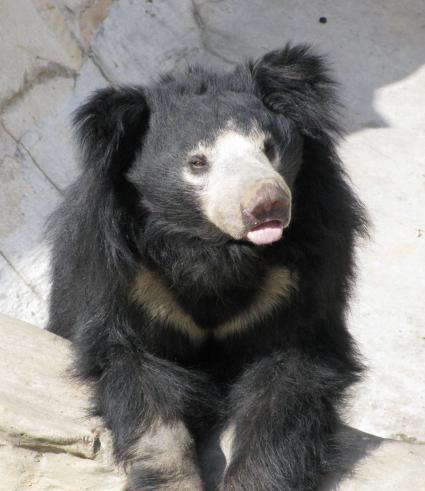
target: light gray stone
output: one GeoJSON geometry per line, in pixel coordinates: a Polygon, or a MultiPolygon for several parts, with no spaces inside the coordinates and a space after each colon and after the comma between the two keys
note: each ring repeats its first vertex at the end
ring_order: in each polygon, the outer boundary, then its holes
{"type": "Polygon", "coordinates": [[[88,49],[91,44],[92,38],[98,28],[108,15],[109,8],[113,0],[56,0],[56,3],[67,20],[68,24],[74,35],[79,41],[84,49],[88,49]]]}
{"type": "Polygon", "coordinates": [[[123,489],[124,478],[121,472],[113,466],[109,436],[99,420],[87,417],[89,402],[87,388],[76,383],[70,376],[71,351],[68,342],[50,333],[5,316],[0,316],[0,331],[2,342],[0,349],[0,489],[7,491],[44,490],[70,491],[87,490],[118,491],[123,489]]]}
{"type": "Polygon", "coordinates": [[[359,275],[355,298],[352,306],[349,324],[369,368],[364,382],[357,387],[353,401],[353,415],[350,419],[351,424],[365,431],[392,438],[415,438],[419,441],[425,441],[425,350],[424,315],[425,270],[421,265],[425,263],[425,189],[425,111],[415,111],[414,107],[425,107],[425,92],[419,88],[425,86],[425,71],[423,67],[404,80],[376,90],[375,107],[388,126],[384,128],[365,128],[349,136],[341,147],[341,154],[351,176],[368,208],[372,224],[371,240],[359,249],[359,275]]]}
{"type": "Polygon", "coordinates": [[[5,258],[4,255],[0,254],[0,312],[13,312],[19,318],[38,325],[39,326],[44,326],[47,320],[47,309],[46,302],[37,291],[35,291],[32,285],[28,284],[5,258]]]}
{"type": "Polygon", "coordinates": [[[49,282],[47,274],[48,254],[47,247],[42,241],[42,235],[46,218],[50,210],[58,204],[60,195],[34,163],[29,153],[0,128],[0,182],[1,204],[11,211],[1,221],[0,234],[0,250],[3,262],[6,266],[5,272],[1,267],[2,283],[1,287],[0,306],[2,312],[19,312],[23,318],[43,325],[46,319],[49,282]],[[32,306],[25,314],[23,305],[32,306]],[[20,280],[15,283],[16,277],[20,280]],[[24,302],[20,307],[20,301],[24,302]]]}
{"type": "Polygon", "coordinates": [[[113,2],[109,10],[109,14],[95,36],[92,45],[92,51],[103,68],[109,79],[115,82],[131,84],[144,84],[157,79],[160,74],[176,68],[181,68],[197,61],[217,66],[222,64],[221,57],[212,51],[205,50],[203,44],[203,36],[193,12],[193,3],[189,0],[163,0],[148,2],[133,2],[129,0],[113,2]]]}
{"type": "Polygon", "coordinates": [[[0,298],[0,311],[44,326],[47,319],[47,301],[49,286],[49,248],[44,239],[47,218],[60,201],[65,187],[77,177],[78,169],[70,123],[73,112],[92,91],[107,85],[106,81],[91,60],[87,58],[78,75],[70,77],[58,74],[41,84],[35,84],[21,96],[8,105],[0,116],[0,207],[8,212],[0,217],[0,252],[8,265],[2,276],[6,276],[13,287],[6,289],[3,282],[0,298]],[[33,307],[26,309],[30,297],[33,307]],[[11,278],[21,278],[16,283],[11,278]]]}
{"type": "Polygon", "coordinates": [[[35,83],[41,83],[56,71],[74,73],[79,70],[81,62],[81,51],[78,45],[73,39],[64,19],[53,2],[42,0],[27,1],[19,0],[3,0],[0,4],[0,65],[2,69],[0,73],[0,109],[6,105],[21,92],[25,92],[28,87],[35,83]]]}
{"type": "Polygon", "coordinates": [[[78,75],[72,76],[60,73],[41,84],[33,86],[21,97],[9,105],[3,112],[1,119],[4,127],[13,138],[28,152],[45,175],[61,193],[68,184],[74,180],[78,173],[74,151],[75,149],[71,125],[72,113],[92,91],[106,86],[107,82],[91,60],[87,59],[84,63],[78,75]]]}

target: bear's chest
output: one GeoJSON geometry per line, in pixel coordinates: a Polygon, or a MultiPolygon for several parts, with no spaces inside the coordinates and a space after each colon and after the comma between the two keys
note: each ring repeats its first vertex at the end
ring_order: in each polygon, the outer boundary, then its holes
{"type": "Polygon", "coordinates": [[[155,273],[145,267],[137,274],[132,295],[134,300],[143,310],[150,322],[155,324],[159,329],[163,326],[183,334],[196,344],[203,344],[211,339],[222,340],[229,336],[242,333],[269,317],[283,306],[288,304],[292,294],[297,288],[298,278],[297,273],[290,271],[287,267],[277,266],[269,269],[258,285],[248,285],[252,288],[230,288],[226,295],[215,296],[210,294],[204,296],[197,294],[195,284],[192,298],[190,294],[180,297],[155,273]]]}

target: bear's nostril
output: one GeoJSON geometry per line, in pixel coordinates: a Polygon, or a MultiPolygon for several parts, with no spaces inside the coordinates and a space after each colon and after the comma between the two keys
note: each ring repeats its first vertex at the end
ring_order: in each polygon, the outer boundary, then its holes
{"type": "Polygon", "coordinates": [[[270,220],[278,220],[282,221],[285,225],[288,219],[289,211],[289,201],[283,200],[276,200],[276,201],[260,203],[252,210],[248,214],[255,218],[255,224],[262,222],[270,220]]]}
{"type": "Polygon", "coordinates": [[[264,202],[263,208],[264,206],[264,211],[270,211],[271,207],[272,209],[273,203],[267,202],[265,204],[264,202]]]}
{"type": "Polygon", "coordinates": [[[250,212],[256,219],[260,220],[264,217],[270,212],[272,211],[276,213],[282,212],[283,214],[287,210],[288,206],[288,202],[283,200],[278,200],[270,202],[268,201],[258,205],[250,212]]]}

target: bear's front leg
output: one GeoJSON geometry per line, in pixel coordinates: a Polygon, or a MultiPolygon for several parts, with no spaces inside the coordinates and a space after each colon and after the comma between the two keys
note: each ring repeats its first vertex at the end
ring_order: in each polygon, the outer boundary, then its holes
{"type": "Polygon", "coordinates": [[[203,487],[197,463],[195,443],[185,421],[192,421],[195,416],[203,412],[199,402],[207,399],[204,389],[205,380],[202,375],[186,370],[178,365],[143,352],[115,347],[108,355],[107,365],[95,385],[97,411],[104,419],[113,436],[114,450],[117,461],[123,464],[128,474],[127,491],[202,491],[203,487]]]}
{"type": "Polygon", "coordinates": [[[316,489],[321,474],[333,468],[338,452],[334,431],[338,423],[336,406],[351,378],[326,364],[318,362],[301,353],[276,353],[250,366],[234,385],[229,398],[227,427],[223,431],[221,445],[227,464],[221,486],[221,491],[311,491],[316,489]]]}
{"type": "Polygon", "coordinates": [[[201,491],[203,487],[197,464],[196,448],[192,436],[182,421],[166,422],[157,420],[142,434],[138,438],[130,450],[130,454],[126,461],[129,472],[129,478],[127,491],[153,490],[170,491],[201,491]]]}

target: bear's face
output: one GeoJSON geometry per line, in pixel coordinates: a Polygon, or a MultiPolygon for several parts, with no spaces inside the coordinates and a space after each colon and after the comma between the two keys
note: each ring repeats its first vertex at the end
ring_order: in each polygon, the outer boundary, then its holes
{"type": "Polygon", "coordinates": [[[151,97],[149,128],[145,136],[141,151],[135,160],[128,175],[140,193],[142,205],[148,212],[150,223],[185,231],[206,240],[232,239],[249,241],[255,244],[267,244],[279,240],[285,227],[289,225],[291,217],[292,186],[301,161],[302,138],[292,123],[282,115],[274,114],[253,94],[224,92],[220,94],[184,95],[174,98],[165,93],[151,97]]]}
{"type": "Polygon", "coordinates": [[[194,67],[176,77],[171,75],[149,88],[111,88],[100,91],[78,110],[75,119],[83,149],[83,163],[87,176],[93,179],[95,189],[110,190],[103,193],[114,219],[110,221],[112,235],[116,234],[115,227],[122,231],[124,237],[135,236],[139,233],[154,240],[178,233],[216,243],[241,241],[261,245],[277,242],[291,221],[293,189],[295,178],[302,164],[302,151],[306,138],[326,147],[339,129],[334,118],[336,102],[333,86],[322,59],[311,53],[308,47],[298,46],[268,53],[255,62],[238,66],[232,72],[219,74],[194,67]]]}

